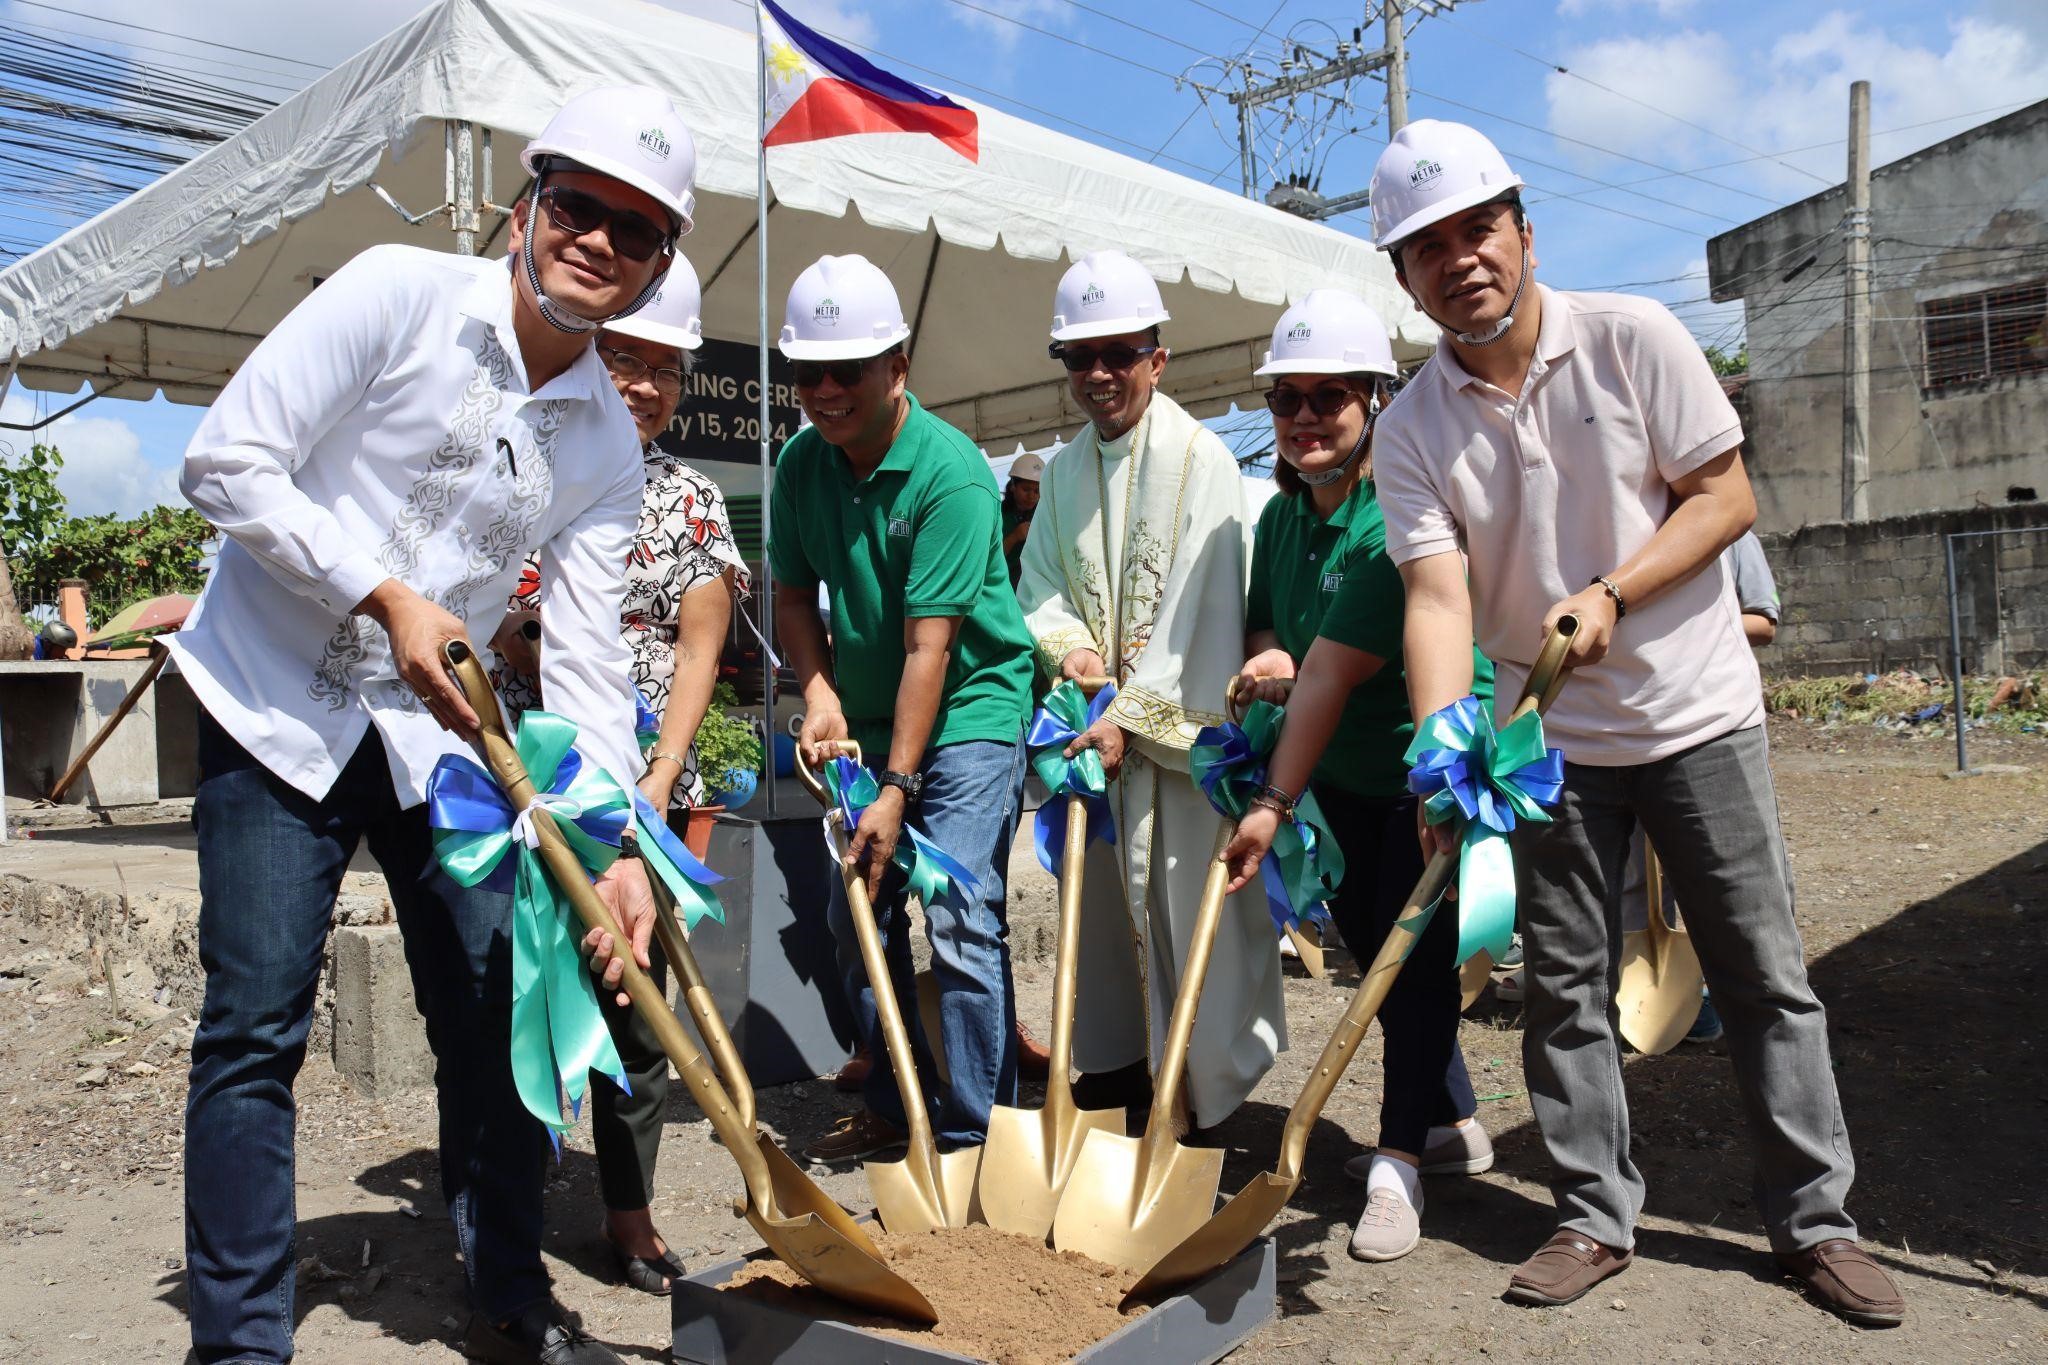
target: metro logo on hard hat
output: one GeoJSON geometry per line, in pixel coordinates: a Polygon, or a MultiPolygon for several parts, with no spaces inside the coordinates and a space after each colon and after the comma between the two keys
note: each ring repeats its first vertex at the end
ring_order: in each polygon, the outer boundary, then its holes
{"type": "Polygon", "coordinates": [[[638,143],[641,149],[656,159],[666,161],[670,155],[672,148],[669,140],[659,127],[648,127],[639,134],[638,143]]]}
{"type": "Polygon", "coordinates": [[[1493,144],[1474,128],[1453,122],[1425,119],[1412,122],[1395,134],[1375,166],[1369,191],[1376,247],[1390,251],[1418,231],[1468,209],[1495,201],[1525,185],[1493,144]]]}
{"type": "Polygon", "coordinates": [[[885,273],[862,256],[825,256],[799,274],[790,291],[778,347],[789,359],[822,361],[864,359],[886,352],[910,336],[895,288],[885,273]]]}
{"type": "Polygon", "coordinates": [[[1397,375],[1387,331],[1371,307],[1356,295],[1340,289],[1318,289],[1312,291],[1285,313],[1275,326],[1265,363],[1254,372],[1261,377],[1295,374],[1323,375],[1376,374],[1391,378],[1397,375]]]}
{"type": "Polygon", "coordinates": [[[1120,251],[1106,250],[1087,253],[1064,274],[1055,291],[1052,339],[1062,342],[1145,331],[1169,320],[1155,279],[1145,267],[1120,251]]]}

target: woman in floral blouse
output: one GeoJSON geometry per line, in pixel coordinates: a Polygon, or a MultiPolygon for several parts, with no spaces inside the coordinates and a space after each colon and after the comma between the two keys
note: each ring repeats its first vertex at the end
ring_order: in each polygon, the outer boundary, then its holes
{"type": "MultiPolygon", "coordinates": [[[[701,344],[700,289],[692,267],[678,255],[655,298],[639,313],[608,325],[597,347],[645,442],[646,487],[640,524],[628,562],[622,630],[634,653],[633,681],[661,725],[638,789],[680,829],[684,812],[705,793],[692,742],[709,704],[736,594],[748,591],[748,573],[734,543],[722,494],[713,482],[653,444],[675,416],[691,352],[701,344]]],[[[599,999],[631,1087],[630,1095],[593,1072],[593,1133],[607,1213],[603,1229],[628,1284],[661,1295],[687,1273],[656,1230],[649,1207],[668,1089],[668,1059],[638,1014],[600,990],[599,999]]],[[[538,562],[528,561],[493,647],[504,664],[498,671],[499,690],[514,713],[539,706],[536,628],[541,583],[538,562]]],[[[666,965],[657,944],[651,948],[654,978],[666,992],[666,965]]]]}

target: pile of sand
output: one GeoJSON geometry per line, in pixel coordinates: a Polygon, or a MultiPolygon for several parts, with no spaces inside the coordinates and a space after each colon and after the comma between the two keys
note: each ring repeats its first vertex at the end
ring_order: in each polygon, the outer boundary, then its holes
{"type": "Polygon", "coordinates": [[[1131,1317],[1118,1311],[1128,1275],[1072,1252],[1057,1252],[1040,1243],[980,1224],[897,1238],[877,1229],[873,1236],[888,1263],[924,1294],[940,1317],[935,1328],[911,1328],[893,1319],[866,1314],[812,1287],[785,1264],[771,1258],[751,1263],[721,1289],[770,1301],[813,1316],[840,1321],[1000,1365],[1058,1365],[1120,1329],[1131,1317]]]}

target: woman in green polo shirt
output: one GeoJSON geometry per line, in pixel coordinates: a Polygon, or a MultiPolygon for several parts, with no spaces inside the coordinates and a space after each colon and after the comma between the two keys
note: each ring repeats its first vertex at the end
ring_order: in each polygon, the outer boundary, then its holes
{"type": "MultiPolygon", "coordinates": [[[[1228,849],[1234,888],[1254,878],[1291,803],[1310,783],[1342,849],[1347,872],[1330,909],[1346,943],[1362,964],[1375,954],[1423,869],[1403,756],[1414,732],[1401,661],[1404,594],[1400,576],[1384,549],[1384,527],[1371,478],[1370,431],[1396,373],[1385,329],[1364,301],[1342,290],[1313,291],[1281,318],[1260,375],[1274,379],[1267,397],[1276,435],[1275,495],[1259,521],[1246,612],[1245,685],[1270,701],[1286,700],[1287,722],[1269,768],[1270,791],[1256,800],[1228,849]]],[[[1346,1164],[1347,1173],[1366,1179],[1369,1194],[1350,1247],[1360,1260],[1391,1260],[1407,1254],[1419,1242],[1422,1174],[1472,1174],[1492,1165],[1491,1141],[1473,1117],[1477,1105],[1457,1043],[1460,1002],[1453,916],[1436,916],[1378,1014],[1386,1040],[1379,1148],[1346,1164]]],[[[1475,685],[1490,693],[1491,667],[1475,653],[1475,685]]]]}

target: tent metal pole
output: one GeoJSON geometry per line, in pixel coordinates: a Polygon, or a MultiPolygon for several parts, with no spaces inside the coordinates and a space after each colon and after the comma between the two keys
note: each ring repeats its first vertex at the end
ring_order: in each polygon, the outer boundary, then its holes
{"type": "Polygon", "coordinates": [[[763,778],[767,796],[766,815],[772,820],[778,813],[775,750],[775,631],[773,574],[768,561],[772,473],[772,417],[770,384],[768,286],[770,260],[767,223],[768,189],[766,170],[766,88],[768,79],[763,15],[758,0],[755,5],[757,65],[757,221],[756,225],[758,308],[759,456],[761,478],[760,523],[761,533],[761,574],[764,753],[763,778]]]}
{"type": "Polygon", "coordinates": [[[480,224],[475,181],[475,149],[472,126],[468,123],[449,120],[453,155],[450,169],[451,189],[451,226],[455,235],[455,252],[467,256],[476,254],[476,233],[480,224]]]}

